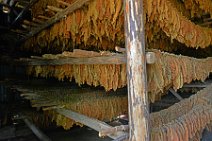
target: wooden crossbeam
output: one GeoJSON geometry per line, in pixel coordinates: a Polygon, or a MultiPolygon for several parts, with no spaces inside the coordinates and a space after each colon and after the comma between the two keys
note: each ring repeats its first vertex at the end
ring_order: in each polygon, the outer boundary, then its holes
{"type": "Polygon", "coordinates": [[[88,58],[90,57],[82,58],[74,58],[56,59],[35,59],[23,58],[19,60],[16,61],[17,64],[26,65],[56,65],[73,64],[125,64],[126,62],[126,56],[122,54],[115,54],[117,55],[109,56],[98,57],[94,57],[88,58]]]}
{"type": "Polygon", "coordinates": [[[169,91],[179,100],[183,100],[183,98],[176,92],[175,92],[173,88],[170,88],[169,91]]]}
{"type": "Polygon", "coordinates": [[[51,18],[47,21],[38,27],[33,29],[32,30],[24,39],[27,39],[37,34],[43,30],[57,22],[63,18],[67,15],[71,13],[80,8],[88,2],[91,0],[76,0],[75,2],[62,11],[57,13],[58,14],[56,14],[51,18]]]}
{"type": "MultiPolygon", "coordinates": [[[[75,120],[75,121],[83,124],[99,132],[103,130],[104,129],[109,129],[113,128],[113,127],[109,125],[104,122],[100,121],[96,119],[91,118],[81,114],[77,113],[73,111],[62,108],[63,109],[56,109],[55,111],[62,115],[63,115],[71,119],[75,120]]],[[[119,132],[114,132],[113,134],[109,134],[108,136],[113,139],[115,139],[119,138],[124,135],[127,135],[128,133],[121,131],[117,131],[119,132]]]]}
{"type": "MultiPolygon", "coordinates": [[[[112,53],[104,52],[100,53],[91,51],[87,51],[83,50],[75,49],[74,52],[69,52],[65,54],[51,55],[53,54],[47,54],[42,57],[35,56],[31,56],[31,58],[22,58],[16,61],[18,63],[16,64],[31,65],[55,65],[74,64],[125,64],[126,62],[126,54],[112,53]]],[[[155,52],[146,52],[147,65],[148,64],[152,64],[156,62],[155,52]]]]}

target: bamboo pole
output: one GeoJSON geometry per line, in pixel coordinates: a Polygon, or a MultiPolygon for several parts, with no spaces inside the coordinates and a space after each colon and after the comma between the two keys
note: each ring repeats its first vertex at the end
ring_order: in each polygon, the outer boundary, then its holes
{"type": "Polygon", "coordinates": [[[147,93],[146,59],[145,52],[145,38],[143,18],[144,13],[143,12],[143,0],[125,0],[125,44],[127,51],[127,67],[128,89],[128,98],[129,120],[129,129],[130,127],[129,136],[129,141],[150,141],[149,130],[149,109],[147,93]]]}

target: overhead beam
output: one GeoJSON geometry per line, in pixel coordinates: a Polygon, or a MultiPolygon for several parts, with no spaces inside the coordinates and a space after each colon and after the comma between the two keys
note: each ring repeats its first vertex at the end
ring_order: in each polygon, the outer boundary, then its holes
{"type": "Polygon", "coordinates": [[[47,21],[43,23],[43,24],[36,28],[33,28],[31,32],[29,32],[29,34],[23,39],[27,39],[37,34],[43,30],[57,22],[68,15],[69,14],[80,8],[88,2],[91,0],[76,0],[75,2],[62,11],[57,13],[58,14],[56,14],[51,18],[47,21]]]}
{"type": "Polygon", "coordinates": [[[143,17],[144,13],[143,8],[143,0],[124,0],[125,4],[125,43],[127,55],[127,72],[128,100],[129,122],[129,141],[150,141],[149,118],[149,106],[147,92],[147,75],[146,66],[145,43],[145,33],[143,17]]]}

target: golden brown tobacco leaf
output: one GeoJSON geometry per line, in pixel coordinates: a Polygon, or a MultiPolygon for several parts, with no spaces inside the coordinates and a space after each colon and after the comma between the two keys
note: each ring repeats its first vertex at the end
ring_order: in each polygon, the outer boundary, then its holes
{"type": "MultiPolygon", "coordinates": [[[[154,50],[157,58],[157,62],[151,65],[147,65],[148,86],[148,90],[150,101],[153,102],[160,99],[165,89],[172,87],[176,90],[182,87],[184,83],[189,83],[194,80],[198,80],[203,81],[207,78],[212,71],[212,58],[200,59],[178,55],[160,52],[161,51],[154,50]]],[[[49,77],[54,77],[60,80],[69,79],[71,82],[73,77],[75,81],[79,85],[83,84],[87,84],[93,86],[103,86],[107,91],[112,89],[115,90],[122,87],[126,86],[127,82],[126,73],[126,64],[117,65],[119,64],[103,65],[70,65],[66,65],[50,66],[29,66],[27,71],[29,75],[41,76],[46,78],[49,77]]]]}
{"type": "Polygon", "coordinates": [[[187,9],[191,10],[191,14],[192,12],[194,16],[194,14],[199,14],[200,12],[200,10],[197,11],[198,8],[205,12],[210,14],[211,16],[212,14],[212,2],[209,0],[203,0],[205,1],[201,0],[186,0],[184,1],[185,5],[186,9],[187,9]]]}
{"type": "Polygon", "coordinates": [[[211,106],[212,97],[211,95],[212,85],[209,86],[203,90],[199,91],[198,93],[191,97],[183,100],[178,103],[175,104],[167,109],[154,113],[151,114],[150,123],[151,121],[151,140],[154,141],[162,140],[165,141],[170,141],[174,140],[183,141],[188,141],[192,139],[200,139],[200,136],[203,130],[209,124],[211,124],[212,118],[212,113],[211,106]]]}
{"type": "Polygon", "coordinates": [[[183,43],[187,46],[196,48],[200,47],[203,48],[207,47],[212,44],[211,43],[211,37],[212,31],[210,28],[206,28],[196,25],[180,14],[177,10],[171,3],[169,0],[161,0],[157,1],[150,0],[147,4],[148,9],[147,13],[149,18],[148,18],[150,22],[154,21],[158,23],[160,27],[166,34],[168,36],[172,39],[175,39],[182,43],[183,43]]]}

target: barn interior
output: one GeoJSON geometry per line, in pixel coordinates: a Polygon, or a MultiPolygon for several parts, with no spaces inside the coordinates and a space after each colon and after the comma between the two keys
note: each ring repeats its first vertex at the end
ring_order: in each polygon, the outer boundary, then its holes
{"type": "MultiPolygon", "coordinates": [[[[127,72],[126,25],[125,15],[127,8],[123,0],[0,0],[0,90],[0,140],[60,140],[55,134],[63,132],[60,136],[62,140],[64,134],[75,140],[126,140],[130,129],[128,117],[129,102],[128,104],[127,72]],[[85,132],[86,137],[79,138],[75,135],[82,136],[81,132],[85,132]],[[30,130],[26,130],[24,125],[28,126],[30,130]],[[90,131],[90,127],[96,132],[90,131]]],[[[186,141],[207,140],[211,135],[212,113],[211,109],[212,103],[212,18],[212,0],[142,0],[143,14],[141,20],[144,24],[144,38],[146,54],[146,81],[149,106],[149,135],[152,141],[169,141],[173,140],[186,141]]]]}

